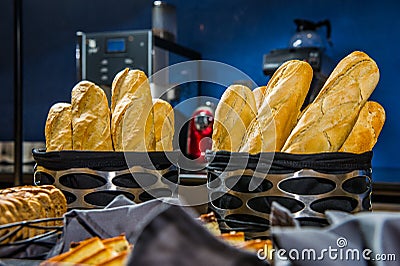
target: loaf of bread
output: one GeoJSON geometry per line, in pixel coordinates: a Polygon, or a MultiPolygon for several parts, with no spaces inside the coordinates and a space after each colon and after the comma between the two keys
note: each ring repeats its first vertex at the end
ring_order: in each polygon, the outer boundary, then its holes
{"type": "Polygon", "coordinates": [[[248,87],[241,85],[232,85],[226,89],[222,96],[220,101],[216,108],[212,138],[213,142],[212,149],[216,151],[223,150],[234,152],[238,152],[245,143],[246,132],[250,124],[256,118],[256,108],[254,96],[252,92],[248,87]]]}
{"type": "Polygon", "coordinates": [[[72,111],[71,104],[67,103],[56,103],[49,110],[46,122],[45,129],[46,151],[51,151],[72,150],[72,111]]]}
{"type": "Polygon", "coordinates": [[[251,129],[256,132],[249,131],[247,139],[248,145],[255,148],[249,150],[250,153],[266,152],[280,151],[293,128],[296,124],[301,107],[308,92],[312,79],[313,73],[312,68],[307,62],[296,60],[290,60],[281,65],[270,79],[263,94],[265,98],[258,110],[257,119],[258,125],[253,125],[251,129]],[[261,146],[257,144],[261,142],[261,146]]]}
{"type": "Polygon", "coordinates": [[[253,91],[254,96],[256,104],[256,109],[259,110],[261,106],[264,101],[265,95],[266,89],[267,91],[267,86],[262,86],[255,88],[253,91]]]}
{"type": "Polygon", "coordinates": [[[41,266],[58,265],[125,265],[128,256],[131,249],[129,243],[124,235],[102,240],[97,237],[93,237],[74,244],[69,251],[50,258],[40,263],[41,266]]]}
{"type": "Polygon", "coordinates": [[[148,90],[149,85],[146,74],[140,70],[130,70],[129,68],[125,68],[125,69],[116,74],[112,83],[111,109],[112,114],[113,113],[117,104],[125,97],[129,94],[131,95],[135,93],[138,89],[140,90],[148,90]],[[142,85],[144,89],[139,89],[142,85]]]}
{"type": "Polygon", "coordinates": [[[359,153],[363,153],[372,150],[377,141],[379,135],[383,127],[385,120],[385,112],[383,107],[379,103],[372,101],[367,101],[361,110],[354,126],[349,135],[342,146],[339,151],[342,152],[359,153]]]}
{"type": "Polygon", "coordinates": [[[288,138],[282,150],[289,153],[309,153],[332,152],[338,151],[343,144],[353,127],[360,111],[377,85],[379,78],[379,70],[375,62],[366,54],[362,52],[355,51],[340,61],[331,74],[313,103],[309,105],[288,138]]]}
{"type": "MultiPolygon", "coordinates": [[[[5,215],[0,219],[0,225],[15,222],[33,219],[39,218],[33,215],[31,211],[25,203],[21,200],[15,197],[7,197],[3,195],[0,195],[0,203],[1,207],[0,208],[4,210],[4,212],[0,212],[5,215]]],[[[34,236],[34,230],[28,228],[24,228],[15,235],[10,241],[20,238],[21,239],[25,239],[34,236]]],[[[0,230],[0,238],[3,234],[0,230]]]]}
{"type": "Polygon", "coordinates": [[[167,102],[161,99],[153,99],[154,126],[154,133],[156,145],[156,151],[173,151],[173,143],[172,145],[174,134],[174,112],[172,106],[167,102]]]}
{"type": "MultiPolygon", "coordinates": [[[[0,190],[0,208],[1,212],[0,221],[0,225],[29,220],[44,218],[62,217],[67,210],[67,203],[64,195],[60,190],[51,185],[44,186],[26,186],[14,187],[0,190]]],[[[46,232],[42,229],[38,229],[25,227],[12,237],[5,240],[4,243],[7,243],[11,241],[25,239],[46,232]]],[[[47,226],[62,225],[62,221],[39,223],[37,225],[47,226]]],[[[6,234],[8,230],[0,230],[0,237],[6,234]]]]}
{"type": "Polygon", "coordinates": [[[128,70],[126,69],[117,74],[113,82],[112,97],[111,133],[115,151],[154,151],[155,147],[153,107],[149,82],[143,72],[136,70],[128,70]]]}
{"type": "MultiPolygon", "coordinates": [[[[251,154],[256,154],[260,152],[261,151],[262,141],[261,130],[260,125],[257,118],[251,122],[246,132],[245,140],[243,144],[240,149],[241,152],[247,152],[251,154]]],[[[258,87],[253,90],[253,94],[255,99],[256,107],[256,117],[257,115],[259,110],[263,102],[264,102],[266,90],[267,90],[267,86],[262,86],[258,87]]]]}
{"type": "Polygon", "coordinates": [[[110,111],[108,105],[108,101],[104,92],[100,87],[89,81],[80,81],[72,90],[72,95],[71,99],[72,109],[72,128],[73,150],[80,150],[105,151],[112,151],[113,149],[110,131],[110,111]]]}
{"type": "Polygon", "coordinates": [[[247,129],[245,137],[244,142],[240,149],[240,152],[246,152],[252,154],[256,154],[261,152],[261,148],[263,144],[262,130],[261,129],[260,124],[257,118],[255,118],[250,124],[248,128],[247,129]]]}

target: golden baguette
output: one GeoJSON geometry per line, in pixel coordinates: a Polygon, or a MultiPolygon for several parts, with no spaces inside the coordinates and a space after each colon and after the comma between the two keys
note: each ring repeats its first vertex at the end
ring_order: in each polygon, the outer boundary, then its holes
{"type": "Polygon", "coordinates": [[[117,104],[125,97],[129,94],[134,94],[141,86],[146,87],[143,89],[147,90],[148,85],[149,86],[146,74],[140,70],[130,70],[129,68],[125,68],[125,69],[119,72],[114,78],[112,85],[111,108],[111,112],[113,113],[117,104]]]}
{"type": "Polygon", "coordinates": [[[71,96],[72,112],[72,126],[73,150],[112,151],[113,149],[110,130],[110,111],[108,105],[108,101],[104,92],[102,89],[93,83],[88,81],[80,81],[72,90],[71,96]]]}
{"type": "Polygon", "coordinates": [[[111,133],[115,151],[155,151],[154,123],[154,117],[152,107],[152,100],[150,86],[146,76],[141,70],[130,70],[127,68],[117,74],[112,84],[111,119],[111,133]]]}
{"type": "Polygon", "coordinates": [[[173,151],[173,143],[172,145],[174,134],[174,112],[172,106],[167,102],[161,99],[153,99],[154,126],[155,148],[156,151],[173,151]]]}
{"type": "Polygon", "coordinates": [[[331,74],[313,103],[309,105],[288,138],[282,150],[289,153],[309,153],[336,152],[343,144],[352,129],[354,125],[360,110],[367,100],[377,85],[379,78],[379,70],[375,62],[366,54],[362,52],[356,51],[341,60],[331,74]]]}
{"type": "Polygon", "coordinates": [[[151,98],[150,94],[145,93],[141,95],[137,95],[133,98],[125,97],[117,105],[112,118],[111,127],[115,152],[116,151],[139,151],[143,152],[148,151],[154,151],[155,145],[153,118],[151,98]]]}
{"type": "Polygon", "coordinates": [[[247,129],[256,116],[256,108],[254,96],[251,90],[245,86],[241,85],[232,85],[224,92],[218,105],[215,112],[215,118],[213,126],[213,132],[212,136],[213,144],[212,149],[215,151],[224,150],[234,152],[238,152],[241,148],[245,141],[245,137],[247,129]]]}
{"type": "Polygon", "coordinates": [[[256,109],[258,110],[261,106],[263,102],[265,97],[265,93],[267,89],[267,86],[262,86],[255,88],[253,91],[254,99],[255,97],[256,109]]]}
{"type": "Polygon", "coordinates": [[[56,103],[49,110],[46,122],[45,129],[46,151],[51,151],[72,150],[72,113],[72,109],[71,104],[67,103],[56,103]]]}
{"type": "MultiPolygon", "coordinates": [[[[261,126],[257,118],[255,118],[251,123],[248,128],[246,134],[245,141],[244,143],[240,149],[241,152],[247,152],[251,154],[256,154],[261,152],[261,148],[263,145],[263,140],[261,126]]],[[[274,126],[273,124],[269,126],[274,126]]]]}
{"type": "Polygon", "coordinates": [[[281,65],[274,74],[268,83],[264,92],[265,98],[258,110],[257,119],[258,125],[254,124],[251,128],[252,131],[248,132],[247,142],[250,150],[242,150],[252,153],[280,151],[291,131],[296,124],[300,111],[301,107],[308,92],[312,79],[313,73],[312,68],[307,62],[296,60],[290,60],[281,65]]]}
{"type": "Polygon", "coordinates": [[[368,101],[363,107],[360,112],[355,124],[352,130],[346,140],[342,146],[339,151],[341,152],[362,153],[369,151],[371,151],[376,143],[385,121],[385,110],[378,102],[368,101]]]}

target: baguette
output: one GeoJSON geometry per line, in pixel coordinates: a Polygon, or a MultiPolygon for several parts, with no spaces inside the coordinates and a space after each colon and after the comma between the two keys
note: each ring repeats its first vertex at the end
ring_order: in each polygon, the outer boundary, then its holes
{"type": "Polygon", "coordinates": [[[80,81],[72,90],[72,96],[71,100],[72,108],[72,128],[73,150],[80,150],[105,151],[112,151],[113,149],[110,131],[110,111],[108,107],[108,101],[104,92],[102,89],[93,83],[88,81],[80,81]]]}
{"type": "Polygon", "coordinates": [[[249,148],[248,152],[252,153],[280,151],[291,131],[296,124],[302,106],[309,89],[312,79],[313,73],[312,68],[307,62],[296,60],[290,60],[281,65],[272,77],[268,83],[264,93],[265,98],[258,110],[257,119],[258,125],[253,125],[248,133],[247,141],[249,148]]]}
{"type": "Polygon", "coordinates": [[[245,140],[244,143],[240,149],[241,152],[247,152],[251,154],[256,154],[261,152],[261,148],[263,144],[262,131],[260,125],[260,124],[257,118],[255,118],[251,123],[248,128],[246,134],[245,140]]]}
{"type": "Polygon", "coordinates": [[[362,52],[356,51],[341,60],[331,74],[313,103],[309,105],[288,138],[282,150],[289,153],[307,153],[336,152],[343,144],[352,129],[354,125],[360,110],[367,100],[377,85],[379,78],[379,70],[375,62],[366,54],[362,52]]]}
{"type": "Polygon", "coordinates": [[[174,133],[174,114],[172,106],[167,102],[161,99],[153,99],[154,124],[155,149],[157,151],[173,151],[173,144],[172,144],[174,133]]]}
{"type": "Polygon", "coordinates": [[[262,86],[254,89],[253,92],[256,104],[256,109],[259,110],[265,98],[265,93],[267,89],[267,86],[262,86]]]}
{"type": "Polygon", "coordinates": [[[56,103],[49,110],[46,122],[45,129],[46,151],[51,151],[72,150],[72,114],[71,110],[72,110],[71,104],[67,103],[56,103]]]}
{"type": "Polygon", "coordinates": [[[224,92],[216,109],[212,138],[213,142],[212,149],[215,151],[223,150],[233,152],[239,152],[245,141],[246,132],[250,124],[256,117],[256,108],[254,96],[252,92],[248,87],[241,85],[232,85],[224,92]]]}
{"type": "Polygon", "coordinates": [[[385,112],[383,107],[379,103],[371,101],[368,101],[363,107],[360,112],[355,124],[352,130],[346,140],[342,146],[339,151],[341,152],[362,153],[369,151],[371,151],[376,143],[385,121],[385,112]]]}
{"type": "Polygon", "coordinates": [[[113,82],[112,110],[111,123],[111,133],[115,151],[155,151],[154,125],[154,120],[150,87],[149,83],[143,72],[136,70],[131,70],[125,69],[116,76],[113,82]]]}
{"type": "Polygon", "coordinates": [[[134,94],[137,89],[141,86],[148,87],[148,83],[146,74],[140,70],[130,70],[129,68],[125,68],[125,69],[119,72],[114,78],[112,85],[111,109],[112,114],[115,109],[117,104],[128,94],[134,94]]]}

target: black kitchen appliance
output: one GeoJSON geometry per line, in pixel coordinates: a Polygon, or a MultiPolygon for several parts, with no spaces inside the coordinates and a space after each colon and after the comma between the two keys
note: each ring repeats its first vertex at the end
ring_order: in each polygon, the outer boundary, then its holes
{"type": "MultiPolygon", "coordinates": [[[[133,31],[96,32],[92,33],[77,32],[76,62],[77,64],[77,80],[79,81],[84,79],[89,80],[101,86],[109,98],[111,93],[111,86],[113,79],[118,72],[127,67],[133,69],[139,69],[145,72],[149,79],[156,72],[170,65],[173,55],[181,61],[190,60],[197,60],[201,59],[201,54],[193,50],[166,39],[161,38],[155,35],[152,30],[137,30],[133,31]]],[[[159,97],[164,94],[163,88],[167,87],[169,81],[169,77],[165,76],[154,85],[154,81],[150,79],[153,97],[159,97]],[[155,92],[152,90],[156,88],[155,92]]],[[[178,95],[163,95],[170,98],[165,100],[175,100],[178,95]]],[[[200,94],[200,91],[195,91],[195,96],[200,94]]],[[[178,62],[175,58],[174,63],[178,62]]],[[[196,89],[200,90],[200,86],[196,89]]]]}
{"type": "Polygon", "coordinates": [[[297,26],[296,32],[291,39],[288,48],[270,50],[271,51],[263,56],[263,71],[265,75],[270,76],[278,69],[280,65],[287,61],[296,59],[305,61],[309,63],[313,69],[313,80],[308,94],[306,97],[303,108],[313,101],[317,95],[333,69],[334,63],[332,59],[327,55],[325,42],[331,44],[330,39],[331,29],[329,21],[327,20],[315,23],[307,20],[297,19],[294,21],[297,26]],[[316,30],[325,25],[327,28],[326,42],[322,39],[316,30]]]}

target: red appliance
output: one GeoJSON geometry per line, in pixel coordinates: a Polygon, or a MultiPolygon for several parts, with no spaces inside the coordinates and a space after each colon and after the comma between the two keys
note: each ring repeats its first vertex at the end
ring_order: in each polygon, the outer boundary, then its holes
{"type": "Polygon", "coordinates": [[[205,162],[204,157],[205,151],[212,148],[212,134],[214,118],[214,112],[212,108],[208,106],[201,106],[194,111],[191,118],[189,123],[188,142],[187,146],[188,151],[188,155],[191,159],[195,159],[200,161],[205,162]]]}

